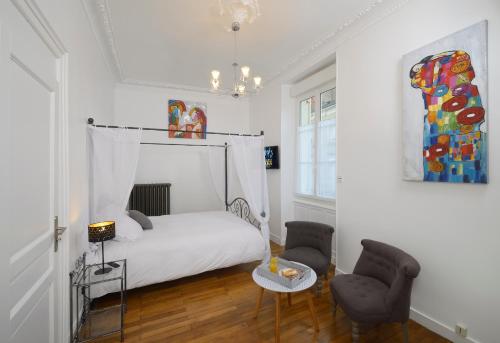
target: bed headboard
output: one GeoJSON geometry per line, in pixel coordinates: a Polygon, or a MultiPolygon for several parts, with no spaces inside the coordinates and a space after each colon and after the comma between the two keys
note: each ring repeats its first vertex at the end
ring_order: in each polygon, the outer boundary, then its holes
{"type": "Polygon", "coordinates": [[[238,197],[228,204],[228,211],[248,222],[254,226],[260,229],[260,224],[256,218],[252,215],[248,202],[244,198],[238,197]]]}
{"type": "Polygon", "coordinates": [[[153,216],[170,215],[170,191],[171,183],[158,183],[156,184],[136,184],[134,186],[129,199],[128,210],[137,210],[143,213],[147,216],[153,216]]]}

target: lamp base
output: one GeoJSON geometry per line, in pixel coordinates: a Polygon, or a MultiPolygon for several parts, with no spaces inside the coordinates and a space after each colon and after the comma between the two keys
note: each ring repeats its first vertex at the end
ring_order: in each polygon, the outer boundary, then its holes
{"type": "Polygon", "coordinates": [[[106,274],[112,271],[112,268],[106,267],[108,268],[104,268],[96,270],[94,274],[97,275],[101,275],[106,274]]]}

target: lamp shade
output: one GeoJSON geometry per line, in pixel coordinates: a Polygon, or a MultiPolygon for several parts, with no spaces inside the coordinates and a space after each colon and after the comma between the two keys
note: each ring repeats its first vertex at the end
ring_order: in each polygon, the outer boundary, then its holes
{"type": "Polygon", "coordinates": [[[115,221],[107,221],[105,222],[101,222],[95,223],[88,225],[88,242],[100,242],[113,239],[115,236],[115,221]]]}

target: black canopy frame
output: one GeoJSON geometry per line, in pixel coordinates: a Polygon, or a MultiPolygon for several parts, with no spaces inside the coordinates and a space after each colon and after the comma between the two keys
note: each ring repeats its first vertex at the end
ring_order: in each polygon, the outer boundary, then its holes
{"type": "MultiPolygon", "coordinates": [[[[263,136],[265,131],[260,131],[260,134],[252,134],[223,132],[207,131],[202,132],[198,131],[182,130],[175,129],[153,128],[143,127],[123,126],[95,124],[93,118],[89,117],[87,121],[88,125],[95,127],[115,129],[127,129],[148,131],[171,132],[195,133],[197,134],[204,133],[208,135],[240,136],[255,137],[263,136]]],[[[225,207],[227,212],[231,204],[228,201],[228,149],[229,145],[226,141],[224,145],[220,144],[198,144],[176,143],[167,143],[145,142],[140,142],[141,145],[175,146],[200,147],[213,147],[224,148],[224,160],[225,182],[225,207]]]]}

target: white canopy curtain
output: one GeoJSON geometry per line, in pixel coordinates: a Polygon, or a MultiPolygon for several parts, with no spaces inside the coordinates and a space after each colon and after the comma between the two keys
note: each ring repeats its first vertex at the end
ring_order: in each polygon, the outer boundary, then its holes
{"type": "Polygon", "coordinates": [[[225,198],[225,161],[225,152],[223,148],[215,147],[207,147],[208,151],[208,163],[211,179],[217,195],[218,197],[225,206],[224,202],[225,198]]]}
{"type": "MultiPolygon", "coordinates": [[[[92,127],[88,127],[88,133],[90,168],[90,222],[96,222],[110,220],[118,220],[124,216],[130,193],[133,187],[137,165],[138,163],[142,130],[112,129],[92,127]]],[[[87,230],[85,230],[85,239],[87,236],[87,230]]],[[[82,244],[88,244],[87,239],[82,244]]]]}
{"type": "MultiPolygon", "coordinates": [[[[221,208],[225,209],[225,149],[220,147],[207,146],[208,156],[208,163],[211,179],[216,193],[221,203],[221,208]]],[[[236,197],[241,195],[241,188],[235,174],[233,164],[232,166],[230,155],[230,146],[228,146],[228,163],[227,167],[228,177],[228,201],[230,202],[236,198],[236,197]]]]}
{"type": "Polygon", "coordinates": [[[266,245],[265,261],[269,259],[271,255],[269,239],[270,239],[269,220],[269,203],[267,179],[264,151],[264,136],[255,137],[237,136],[230,136],[231,154],[231,158],[237,174],[245,197],[255,218],[260,222],[262,235],[266,245]]]}

